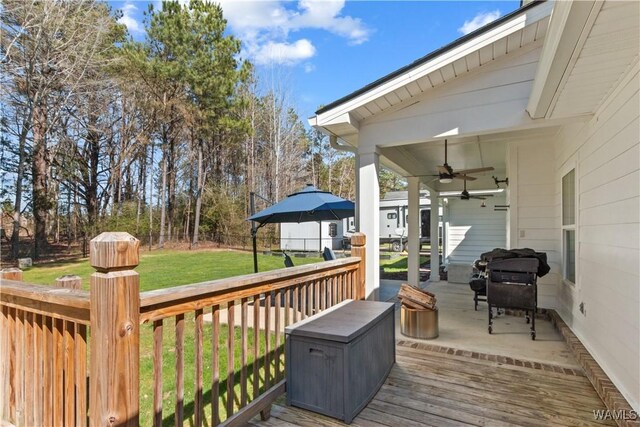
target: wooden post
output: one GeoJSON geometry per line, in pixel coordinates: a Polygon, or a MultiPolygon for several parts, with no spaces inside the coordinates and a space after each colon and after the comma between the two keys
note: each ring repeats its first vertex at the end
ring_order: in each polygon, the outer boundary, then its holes
{"type": "Polygon", "coordinates": [[[139,264],[139,241],[127,233],[119,232],[110,232],[101,234],[92,240],[90,246],[90,263],[97,271],[92,274],[90,282],[90,315],[91,335],[90,346],[91,350],[90,373],[90,426],[137,426],[139,422],[139,274],[132,270],[139,264]]]}
{"type": "Polygon", "coordinates": [[[357,284],[356,299],[366,299],[366,238],[365,234],[357,232],[357,233],[352,234],[351,241],[351,256],[360,257],[360,263],[356,277],[357,284]]]}
{"type": "Polygon", "coordinates": [[[18,268],[5,268],[1,270],[0,271],[0,278],[2,279],[18,281],[22,281],[23,279],[23,271],[18,268]]]}
{"type": "Polygon", "coordinates": [[[58,287],[70,289],[74,289],[78,290],[81,289],[81,277],[74,275],[64,275],[56,279],[56,286],[58,287]]]}

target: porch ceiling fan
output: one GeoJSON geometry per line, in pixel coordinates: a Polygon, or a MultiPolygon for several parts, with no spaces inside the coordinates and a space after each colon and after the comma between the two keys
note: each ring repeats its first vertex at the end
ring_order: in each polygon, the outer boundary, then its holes
{"type": "Polygon", "coordinates": [[[457,179],[464,180],[466,183],[467,180],[472,181],[478,179],[468,175],[471,174],[485,172],[494,170],[494,167],[488,167],[469,169],[454,171],[452,167],[448,163],[448,150],[447,141],[445,138],[445,160],[443,165],[437,166],[438,174],[433,176],[437,176],[440,183],[446,184],[447,183],[451,183],[453,179],[457,179]]]}
{"type": "Polygon", "coordinates": [[[466,179],[462,182],[464,182],[463,190],[459,195],[449,196],[446,197],[460,197],[461,200],[466,200],[475,199],[484,200],[488,197],[492,197],[492,195],[487,195],[479,196],[470,194],[467,190],[466,183],[466,179]]]}

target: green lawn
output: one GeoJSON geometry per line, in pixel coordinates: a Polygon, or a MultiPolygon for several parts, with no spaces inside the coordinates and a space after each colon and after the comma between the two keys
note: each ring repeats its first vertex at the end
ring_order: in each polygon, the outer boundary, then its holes
{"type": "MultiPolygon", "coordinates": [[[[381,267],[385,273],[391,273],[406,272],[407,270],[408,256],[400,256],[400,257],[387,260],[381,260],[380,263],[381,267]]],[[[426,262],[431,258],[428,256],[420,256],[420,265],[426,262]]]]}
{"type": "MultiPolygon", "coordinates": [[[[136,270],[140,275],[140,283],[141,291],[157,289],[253,273],[253,260],[252,253],[233,251],[204,250],[167,250],[141,251],[140,263],[136,270]]],[[[89,264],[88,258],[65,262],[41,264],[25,271],[23,275],[23,280],[30,283],[53,284],[56,278],[65,275],[77,275],[81,277],[84,289],[89,289],[89,279],[94,270],[89,264]]],[[[283,258],[269,255],[258,255],[258,262],[260,271],[267,271],[284,267],[283,258]]],[[[307,264],[321,261],[321,258],[292,258],[295,265],[307,264]]]]}

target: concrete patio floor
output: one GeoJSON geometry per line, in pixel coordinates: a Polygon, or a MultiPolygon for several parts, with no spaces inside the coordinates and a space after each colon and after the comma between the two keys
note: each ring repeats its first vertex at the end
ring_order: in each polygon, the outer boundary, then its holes
{"type": "MultiPolygon", "coordinates": [[[[422,340],[406,337],[400,333],[400,319],[399,308],[396,312],[396,338],[474,352],[499,355],[513,358],[574,368],[579,368],[578,363],[571,353],[560,333],[556,330],[550,321],[540,317],[536,318],[536,341],[530,339],[529,328],[523,317],[504,315],[494,318],[493,335],[487,332],[488,313],[486,303],[479,303],[478,311],[474,311],[473,293],[468,285],[441,281],[439,282],[425,282],[420,285],[436,295],[439,312],[439,336],[432,340],[422,340]]],[[[381,280],[380,296],[382,300],[393,300],[402,281],[381,280]]]]}

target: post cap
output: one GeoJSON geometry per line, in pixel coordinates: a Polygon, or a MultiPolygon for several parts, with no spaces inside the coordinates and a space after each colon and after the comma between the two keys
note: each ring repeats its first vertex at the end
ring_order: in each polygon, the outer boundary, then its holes
{"type": "Polygon", "coordinates": [[[104,270],[134,268],[139,264],[139,240],[125,232],[104,232],[91,240],[90,249],[90,262],[93,267],[98,270],[104,270]]]}
{"type": "Polygon", "coordinates": [[[352,234],[351,239],[351,245],[354,246],[365,246],[366,242],[366,237],[365,233],[357,232],[352,234]]]}
{"type": "Polygon", "coordinates": [[[9,268],[3,268],[0,272],[0,278],[2,278],[8,280],[22,281],[22,273],[23,273],[21,269],[13,267],[9,268]]]}

